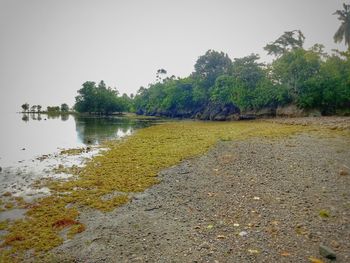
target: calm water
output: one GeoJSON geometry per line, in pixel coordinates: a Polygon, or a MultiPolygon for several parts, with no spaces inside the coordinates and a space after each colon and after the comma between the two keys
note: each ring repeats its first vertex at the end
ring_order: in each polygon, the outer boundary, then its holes
{"type": "Polygon", "coordinates": [[[64,148],[73,148],[99,144],[102,140],[117,138],[132,134],[136,129],[152,125],[156,121],[144,120],[139,120],[117,117],[80,117],[72,115],[65,115],[49,116],[45,114],[22,114],[15,113],[11,114],[4,114],[0,115],[1,126],[0,147],[0,167],[16,166],[21,163],[45,154],[52,154],[64,148]]]}

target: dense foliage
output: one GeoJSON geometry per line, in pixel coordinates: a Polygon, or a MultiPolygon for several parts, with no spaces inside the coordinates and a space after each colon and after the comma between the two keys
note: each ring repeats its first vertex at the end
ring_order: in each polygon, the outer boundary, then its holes
{"type": "Polygon", "coordinates": [[[265,108],[275,109],[282,106],[293,104],[302,109],[317,109],[323,114],[334,114],[340,112],[349,111],[350,103],[350,52],[337,52],[332,55],[324,54],[322,45],[317,44],[307,50],[303,48],[305,37],[298,29],[285,33],[275,41],[265,46],[265,50],[276,57],[271,64],[260,63],[258,55],[254,54],[241,58],[237,58],[232,61],[225,53],[210,50],[200,56],[194,66],[194,71],[190,76],[183,78],[168,77],[150,84],[148,88],[141,87],[134,99],[134,105],[136,112],[140,114],[191,117],[195,117],[204,112],[207,107],[216,110],[224,109],[228,105],[235,105],[243,112],[256,111],[265,108]]]}
{"type": "Polygon", "coordinates": [[[115,112],[130,111],[131,109],[131,99],[125,94],[121,97],[117,96],[119,95],[117,90],[106,86],[103,80],[96,86],[96,82],[88,81],[83,84],[83,88],[77,91],[79,95],[76,98],[76,102],[74,107],[77,112],[84,112],[102,114],[110,114],[115,112]]]}
{"type": "MultiPolygon", "coordinates": [[[[274,41],[264,47],[268,54],[274,56],[273,62],[269,64],[260,63],[258,54],[254,54],[241,58],[237,58],[232,61],[226,53],[209,50],[203,55],[199,57],[194,66],[194,72],[186,78],[166,77],[167,71],[162,68],[157,71],[155,83],[149,84],[148,88],[141,87],[135,96],[129,97],[125,94],[119,98],[117,91],[107,87],[102,80],[97,87],[94,82],[85,82],[76,99],[75,110],[79,112],[100,113],[108,114],[113,112],[134,111],[138,114],[222,120],[242,112],[246,113],[268,112],[276,114],[278,108],[290,105],[294,105],[305,111],[312,110],[326,115],[331,114],[350,114],[350,5],[343,4],[343,10],[338,10],[334,13],[341,22],[340,26],[334,36],[335,43],[344,41],[349,50],[345,52],[336,51],[331,55],[324,53],[322,45],[316,44],[308,50],[304,48],[305,35],[299,30],[287,31],[274,41]]],[[[28,105],[24,104],[22,107],[25,112],[28,105]]]]}

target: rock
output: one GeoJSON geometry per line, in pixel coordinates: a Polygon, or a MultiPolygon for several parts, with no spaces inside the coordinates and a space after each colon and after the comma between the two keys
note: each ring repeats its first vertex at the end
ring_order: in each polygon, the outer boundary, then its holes
{"type": "Polygon", "coordinates": [[[137,115],[143,115],[144,113],[145,112],[141,109],[137,109],[136,112],[137,115]]]}
{"type": "Polygon", "coordinates": [[[24,148],[22,148],[22,150],[27,150],[24,148]]]}
{"type": "Polygon", "coordinates": [[[347,170],[343,169],[341,169],[339,173],[342,177],[343,176],[349,175],[349,172],[347,170]]]}
{"type": "Polygon", "coordinates": [[[239,116],[240,110],[237,106],[232,103],[223,104],[219,103],[211,102],[207,105],[193,110],[182,110],[174,109],[165,111],[155,108],[147,111],[143,109],[137,109],[136,114],[139,115],[156,116],[160,117],[183,118],[193,118],[203,120],[212,120],[219,121],[234,120],[238,120],[239,116]]]}
{"type": "Polygon", "coordinates": [[[331,242],[331,246],[335,248],[339,248],[340,246],[340,245],[337,241],[333,240],[331,242]]]}
{"type": "Polygon", "coordinates": [[[248,235],[249,234],[245,231],[241,231],[239,234],[239,236],[243,237],[248,235]]]}
{"type": "Polygon", "coordinates": [[[272,107],[267,107],[257,110],[253,110],[242,112],[242,114],[240,117],[240,119],[248,119],[249,116],[251,119],[260,118],[268,118],[275,117],[276,115],[276,108],[272,107]]]}
{"type": "Polygon", "coordinates": [[[336,259],[336,255],[334,251],[330,248],[326,246],[321,244],[319,247],[319,251],[320,255],[321,255],[326,258],[331,259],[336,259]]]}
{"type": "Polygon", "coordinates": [[[200,245],[200,249],[210,249],[210,246],[208,242],[205,242],[200,245]]]}
{"type": "Polygon", "coordinates": [[[306,112],[306,113],[308,117],[321,117],[322,115],[320,111],[316,109],[313,109],[306,112]]]}
{"type": "Polygon", "coordinates": [[[230,103],[224,105],[217,103],[213,103],[213,102],[208,104],[206,108],[196,113],[196,117],[202,120],[213,120],[218,121],[231,120],[238,119],[238,116],[240,112],[240,109],[236,106],[234,104],[230,103]]]}
{"type": "Polygon", "coordinates": [[[256,116],[252,114],[243,114],[239,116],[239,120],[252,120],[256,119],[256,116]]]}
{"type": "Polygon", "coordinates": [[[302,117],[307,116],[307,115],[304,110],[300,109],[295,105],[291,104],[283,107],[278,107],[276,110],[276,116],[281,117],[302,117]]]}

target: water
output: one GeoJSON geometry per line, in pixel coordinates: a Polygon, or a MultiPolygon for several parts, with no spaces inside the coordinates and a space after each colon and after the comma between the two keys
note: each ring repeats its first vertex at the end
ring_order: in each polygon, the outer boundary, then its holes
{"type": "Polygon", "coordinates": [[[155,121],[147,120],[141,120],[118,117],[82,117],[71,115],[61,115],[49,116],[45,114],[13,114],[0,115],[1,126],[0,147],[0,165],[2,168],[10,166],[16,166],[27,160],[36,158],[42,155],[57,152],[61,149],[83,147],[87,145],[96,145],[107,139],[113,139],[120,138],[133,133],[136,129],[152,125],[155,121]]]}
{"type": "MultiPolygon", "coordinates": [[[[0,117],[1,124],[0,149],[0,195],[9,192],[15,197],[22,197],[29,200],[50,194],[50,190],[46,187],[38,188],[34,184],[39,180],[49,178],[64,180],[73,175],[55,172],[55,169],[61,166],[70,167],[74,165],[81,166],[85,164],[87,160],[95,155],[100,153],[101,149],[99,146],[102,141],[113,139],[119,139],[131,134],[137,129],[150,126],[161,120],[150,120],[121,117],[84,117],[72,115],[59,115],[51,116],[44,114],[22,114],[15,113],[11,114],[2,114],[0,117]],[[74,156],[60,154],[62,149],[81,148],[84,147],[90,149],[74,156]]],[[[0,212],[0,219],[3,215],[0,212]]]]}

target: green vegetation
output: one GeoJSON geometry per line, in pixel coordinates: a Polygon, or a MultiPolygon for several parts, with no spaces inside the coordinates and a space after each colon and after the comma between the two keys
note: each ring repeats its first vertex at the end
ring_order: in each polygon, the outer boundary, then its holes
{"type": "Polygon", "coordinates": [[[214,120],[219,111],[224,116],[216,119],[228,119],[229,115],[247,112],[255,112],[268,108],[275,115],[277,108],[293,104],[304,110],[317,110],[324,115],[341,114],[350,115],[350,5],[343,4],[344,9],[334,12],[342,23],[334,36],[335,43],[344,40],[348,48],[347,52],[336,51],[331,55],[324,53],[322,44],[316,44],[308,49],[304,48],[305,35],[299,30],[287,31],[276,40],[264,47],[268,54],[276,57],[271,64],[259,63],[259,56],[254,54],[241,58],[237,58],[233,61],[224,53],[211,50],[200,56],[194,66],[195,71],[189,76],[185,78],[168,77],[163,79],[158,76],[168,73],[164,70],[158,70],[156,83],[150,84],[148,88],[141,87],[134,99],[134,108],[138,114],[153,115],[163,115],[173,117],[188,117],[214,120]]]}
{"type": "Polygon", "coordinates": [[[69,112],[69,108],[68,104],[64,103],[62,104],[61,105],[60,110],[61,112],[65,112],[65,113],[69,112]]]}
{"type": "Polygon", "coordinates": [[[82,113],[107,114],[111,114],[116,112],[131,111],[131,99],[125,94],[121,97],[118,96],[118,91],[109,87],[102,81],[96,86],[96,82],[88,81],[83,84],[83,88],[77,91],[79,95],[76,98],[76,102],[74,107],[76,111],[82,113]]]}
{"type": "Polygon", "coordinates": [[[319,213],[320,217],[325,218],[331,217],[330,216],[330,214],[327,210],[323,209],[319,211],[319,213]]]}
{"type": "Polygon", "coordinates": [[[58,106],[47,106],[47,113],[59,113],[60,111],[60,107],[58,106]]]}
{"type": "MultiPolygon", "coordinates": [[[[275,41],[265,46],[265,50],[276,57],[271,64],[260,63],[258,55],[254,54],[241,58],[237,58],[232,61],[226,54],[210,50],[198,59],[194,67],[195,71],[187,78],[167,78],[150,85],[148,89],[141,87],[134,99],[134,106],[138,114],[155,115],[163,115],[173,117],[196,117],[202,115],[210,105],[217,105],[208,111],[222,111],[231,105],[235,105],[242,112],[257,111],[267,107],[274,112],[277,108],[293,104],[304,110],[316,109],[325,115],[336,114],[350,107],[350,52],[340,52],[330,55],[324,54],[322,45],[317,44],[308,49],[303,49],[304,37],[300,31],[290,31],[285,33],[275,41]]],[[[204,119],[211,119],[207,115],[204,119]]]]}
{"type": "Polygon", "coordinates": [[[28,208],[25,218],[14,222],[1,223],[0,227],[9,232],[1,237],[0,262],[13,262],[25,255],[43,255],[49,250],[61,244],[64,240],[84,231],[85,227],[78,219],[80,209],[97,209],[105,212],[110,211],[128,201],[134,193],[142,191],[158,182],[157,176],[158,172],[167,167],[177,164],[185,159],[203,154],[218,141],[237,140],[245,140],[253,137],[277,139],[286,137],[299,132],[315,132],[327,135],[345,131],[324,130],[316,129],[311,126],[287,125],[265,122],[192,122],[186,121],[165,123],[139,130],[135,134],[121,141],[112,141],[105,144],[103,148],[110,148],[100,155],[95,157],[82,168],[74,166],[70,168],[58,167],[63,172],[71,172],[74,176],[70,181],[64,180],[42,182],[37,182],[38,187],[46,186],[50,188],[52,195],[38,200],[30,205],[18,199],[12,199],[11,193],[7,193],[2,197],[4,206],[10,201],[16,205],[28,208]]]}
{"type": "Polygon", "coordinates": [[[149,84],[148,88],[140,87],[136,95],[118,97],[118,91],[107,87],[102,80],[96,87],[95,82],[85,82],[76,99],[75,109],[80,112],[107,114],[124,111],[135,112],[140,115],[178,117],[218,120],[232,119],[241,113],[246,114],[256,113],[264,110],[274,117],[278,108],[295,105],[304,112],[312,110],[324,115],[342,114],[350,115],[350,5],[344,4],[344,9],[334,12],[342,23],[334,36],[336,43],[344,40],[349,49],[345,52],[335,51],[332,55],[324,53],[322,44],[316,44],[309,49],[304,48],[305,35],[299,30],[286,31],[277,39],[263,47],[268,54],[274,56],[273,62],[269,64],[259,62],[259,56],[254,54],[241,58],[236,58],[232,61],[226,53],[209,50],[203,55],[198,58],[194,66],[194,72],[185,78],[167,77],[167,72],[164,68],[157,70],[155,83],[149,84]]]}
{"type": "MultiPolygon", "coordinates": [[[[271,64],[260,63],[258,55],[254,54],[232,60],[225,53],[211,50],[200,56],[194,66],[195,70],[190,76],[184,78],[166,77],[167,71],[163,69],[158,69],[156,81],[147,88],[141,87],[136,96],[119,95],[118,90],[108,87],[102,80],[97,86],[95,82],[87,81],[79,91],[74,108],[78,113],[111,114],[124,111],[135,111],[140,114],[151,115],[162,115],[174,117],[197,117],[211,120],[214,113],[221,112],[227,115],[266,108],[275,109],[282,106],[293,104],[303,109],[318,109],[324,114],[333,114],[340,111],[346,112],[350,105],[350,52],[338,52],[332,55],[324,54],[322,45],[317,44],[307,50],[303,47],[305,38],[300,30],[287,31],[275,41],[265,46],[265,50],[276,57],[271,64]]],[[[159,182],[157,175],[162,169],[175,165],[185,159],[203,154],[218,141],[243,140],[254,137],[279,139],[300,132],[315,132],[312,126],[286,125],[266,122],[174,122],[161,124],[137,131],[134,135],[120,141],[107,142],[104,146],[109,149],[92,159],[82,168],[74,166],[70,169],[58,167],[56,172],[69,171],[74,175],[71,180],[57,180],[37,182],[38,187],[47,186],[52,194],[27,205],[22,199],[12,197],[10,193],[5,193],[0,201],[0,209],[9,209],[19,207],[28,209],[24,219],[0,222],[0,229],[7,231],[0,238],[0,262],[20,261],[24,256],[38,256],[63,243],[64,240],[84,231],[85,227],[78,219],[80,209],[98,209],[106,213],[127,202],[135,192],[140,192],[159,182]]],[[[344,5],[345,11],[336,12],[344,23],[338,31],[336,40],[344,39],[348,46],[348,6],[344,5]]],[[[67,103],[60,106],[47,107],[47,112],[57,113],[69,111],[67,103]]],[[[63,154],[80,153],[85,149],[76,149],[60,152],[63,154]]],[[[320,210],[320,217],[329,217],[328,211],[320,210]]],[[[24,112],[29,111],[29,104],[21,105],[24,112]]],[[[40,111],[42,106],[37,105],[30,109],[40,111]]]]}
{"type": "Polygon", "coordinates": [[[24,113],[28,112],[29,113],[39,113],[56,114],[65,113],[69,113],[69,108],[68,104],[65,103],[61,104],[61,107],[57,106],[47,106],[47,107],[46,111],[43,112],[41,111],[42,107],[41,105],[33,105],[31,106],[27,103],[25,103],[21,105],[22,111],[24,113]]]}

